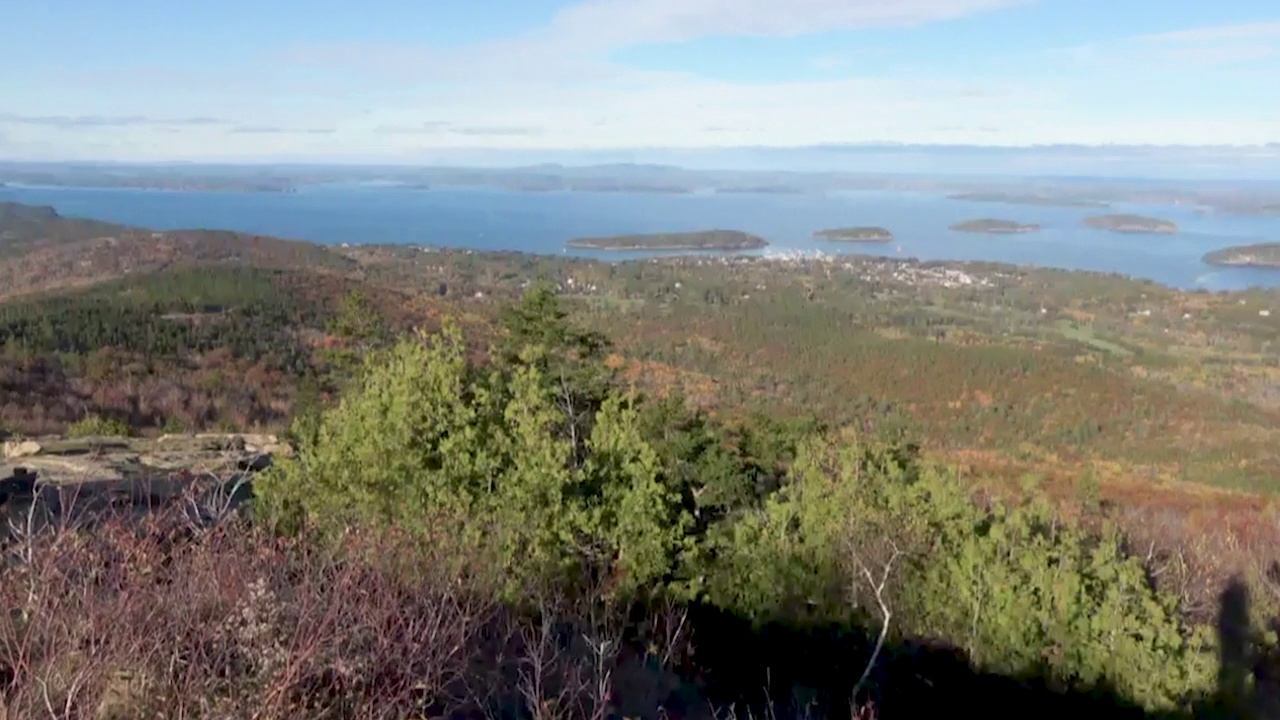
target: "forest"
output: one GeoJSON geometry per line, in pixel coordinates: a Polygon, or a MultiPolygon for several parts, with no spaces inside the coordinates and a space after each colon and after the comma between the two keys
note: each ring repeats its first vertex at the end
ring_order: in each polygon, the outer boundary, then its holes
{"type": "MultiPolygon", "coordinates": [[[[10,611],[0,625],[5,708],[21,717],[584,717],[917,717],[953,711],[963,697],[986,709],[1134,717],[1267,717],[1275,692],[1280,533],[1274,521],[1280,422],[1275,293],[1186,293],[1121,277],[1008,267],[857,258],[788,260],[691,258],[615,263],[412,247],[314,248],[284,244],[234,261],[229,238],[208,240],[207,261],[40,289],[0,302],[0,425],[15,439],[86,428],[147,433],[212,430],[281,432],[295,450],[256,480],[251,510],[198,529],[171,521],[16,536],[1,593],[10,611]]],[[[14,264],[50,245],[12,247],[14,264]]],[[[74,254],[80,238],[52,249],[74,254]]]]}
{"type": "Polygon", "coordinates": [[[364,298],[350,283],[315,274],[245,266],[186,268],[93,285],[87,289],[25,297],[0,306],[0,427],[28,434],[56,433],[85,416],[115,419],[139,430],[245,429],[286,425],[300,387],[329,391],[314,382],[340,354],[340,349],[326,344],[331,326],[342,319],[343,297],[364,298]]]}
{"type": "MultiPolygon", "coordinates": [[[[256,482],[252,515],[178,534],[105,529],[79,542],[18,536],[26,561],[9,569],[3,592],[13,619],[0,624],[0,658],[11,670],[6,706],[34,718],[44,703],[107,716],[402,718],[430,716],[607,717],[716,717],[735,712],[792,717],[917,717],[955,703],[955,693],[982,691],[984,707],[1020,711],[1189,714],[1234,713],[1266,701],[1265,689],[1222,681],[1221,638],[1183,611],[1177,596],[1158,588],[1123,533],[1061,518],[1044,501],[980,504],[968,496],[953,471],[922,459],[914,443],[877,441],[817,422],[719,421],[675,398],[658,399],[635,390],[611,367],[609,338],[572,324],[552,291],[541,285],[504,310],[488,361],[473,362],[457,323],[369,348],[344,379],[340,399],[299,412],[290,431],[297,448],[256,482]],[[112,558],[94,580],[76,571],[112,558]],[[66,649],[88,643],[91,652],[71,657],[66,649]]],[[[1247,646],[1260,664],[1272,653],[1261,637],[1247,646]]],[[[355,334],[373,340],[376,327],[355,334]]]]}

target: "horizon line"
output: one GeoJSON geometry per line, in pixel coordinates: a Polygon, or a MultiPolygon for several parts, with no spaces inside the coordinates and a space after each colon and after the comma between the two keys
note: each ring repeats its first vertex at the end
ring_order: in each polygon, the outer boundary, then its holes
{"type": "MultiPolygon", "coordinates": [[[[1280,141],[1254,144],[1222,143],[1178,144],[1100,143],[1040,143],[1017,145],[962,143],[918,143],[891,141],[867,141],[862,142],[785,145],[723,145],[689,146],[657,145],[603,147],[550,147],[544,148],[475,146],[425,147],[413,151],[413,155],[434,153],[447,154],[475,153],[502,154],[596,154],[653,152],[674,153],[717,153],[741,151],[776,152],[860,150],[963,150],[1011,153],[1048,150],[1101,151],[1275,151],[1280,159],[1280,141]]],[[[352,160],[353,154],[330,156],[274,156],[267,155],[247,157],[230,156],[220,159],[180,157],[144,160],[73,157],[41,159],[0,157],[0,164],[66,164],[70,163],[128,165],[201,164],[261,164],[272,163],[327,164],[400,162],[411,163],[417,159],[399,153],[392,155],[369,155],[360,160],[352,160]]]]}

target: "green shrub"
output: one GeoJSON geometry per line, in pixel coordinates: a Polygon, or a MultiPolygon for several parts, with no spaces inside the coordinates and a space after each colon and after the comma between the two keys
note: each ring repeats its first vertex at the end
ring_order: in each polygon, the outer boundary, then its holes
{"type": "Polygon", "coordinates": [[[322,532],[340,532],[349,525],[396,527],[438,536],[442,529],[474,551],[482,551],[498,570],[524,584],[564,580],[584,566],[614,575],[619,593],[633,593],[653,585],[672,570],[686,527],[677,496],[658,482],[658,456],[641,437],[633,398],[612,394],[591,421],[585,462],[574,462],[573,442],[559,431],[565,415],[554,402],[553,384],[540,369],[541,347],[527,347],[522,362],[507,373],[484,371],[469,364],[458,328],[449,324],[438,336],[403,340],[384,352],[369,355],[351,390],[304,434],[296,458],[283,460],[256,484],[262,513],[285,530],[311,526],[322,532]]]}
{"type": "Polygon", "coordinates": [[[1123,554],[1119,537],[1109,534],[1097,538],[1056,520],[1042,504],[1007,509],[999,507],[936,531],[929,559],[915,565],[910,589],[917,598],[913,628],[917,633],[951,638],[960,643],[979,664],[997,672],[1035,674],[1089,687],[1105,682],[1154,710],[1176,706],[1194,692],[1211,688],[1213,664],[1207,637],[1184,626],[1178,617],[1176,599],[1155,591],[1138,559],[1123,554]]]}
{"type": "Polygon", "coordinates": [[[70,437],[76,438],[93,437],[131,437],[134,433],[133,429],[125,422],[115,419],[102,417],[98,415],[89,415],[67,427],[66,434],[70,437]]]}
{"type": "Polygon", "coordinates": [[[1215,666],[1206,632],[1186,626],[1178,617],[1175,600],[1154,590],[1137,559],[1125,555],[1117,536],[1093,536],[1056,519],[1044,504],[984,509],[974,504],[952,474],[919,466],[890,449],[868,449],[849,442],[815,441],[804,446],[786,487],[760,509],[717,527],[709,539],[715,560],[707,566],[705,593],[714,604],[754,618],[816,623],[847,622],[877,629],[880,618],[862,569],[878,577],[889,557],[898,552],[885,596],[893,612],[891,631],[900,638],[938,638],[965,649],[978,667],[1006,674],[1050,678],[1066,686],[1089,687],[1107,683],[1152,710],[1181,706],[1196,693],[1211,690],[1215,666]]]}

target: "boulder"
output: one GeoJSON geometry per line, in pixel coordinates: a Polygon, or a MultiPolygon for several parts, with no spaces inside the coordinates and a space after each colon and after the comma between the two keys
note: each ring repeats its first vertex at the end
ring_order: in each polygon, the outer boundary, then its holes
{"type": "Polygon", "coordinates": [[[6,460],[33,456],[39,454],[43,447],[37,442],[30,440],[16,440],[14,441],[5,441],[3,449],[6,460]]]}

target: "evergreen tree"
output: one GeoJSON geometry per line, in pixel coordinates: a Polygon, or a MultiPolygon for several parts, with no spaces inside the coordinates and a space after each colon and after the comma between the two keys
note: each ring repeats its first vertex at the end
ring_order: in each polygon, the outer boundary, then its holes
{"type": "Polygon", "coordinates": [[[361,365],[363,357],[369,352],[386,346],[391,339],[391,332],[384,319],[362,291],[356,289],[344,296],[335,315],[331,318],[327,326],[328,332],[343,342],[340,347],[327,349],[323,355],[330,367],[333,381],[339,386],[349,383],[361,365]]]}
{"type": "Polygon", "coordinates": [[[604,362],[611,343],[602,334],[581,329],[569,321],[568,315],[551,285],[540,283],[528,289],[520,301],[504,308],[500,318],[500,337],[494,352],[498,365],[508,369],[530,362],[539,369],[542,380],[551,391],[554,403],[562,415],[560,428],[567,436],[572,448],[571,461],[576,468],[585,460],[587,440],[590,436],[592,420],[609,394],[617,390],[617,376],[604,362]],[[542,349],[534,357],[526,354],[530,346],[542,349]]]}

